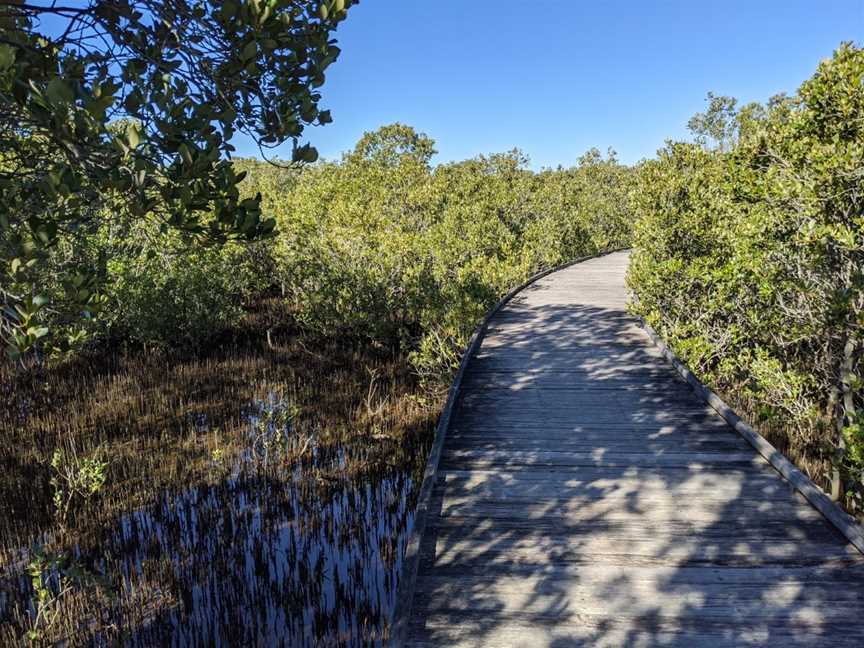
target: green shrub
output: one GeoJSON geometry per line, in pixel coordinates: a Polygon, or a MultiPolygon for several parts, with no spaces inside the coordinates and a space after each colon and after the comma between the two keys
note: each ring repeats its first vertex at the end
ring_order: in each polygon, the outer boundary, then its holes
{"type": "Polygon", "coordinates": [[[593,151],[582,158],[578,167],[533,173],[523,155],[516,151],[431,167],[434,143],[408,126],[395,124],[367,134],[340,162],[315,165],[285,182],[278,200],[278,234],[273,247],[279,282],[304,326],[325,334],[360,338],[409,350],[416,370],[428,380],[447,380],[472,330],[497,299],[534,272],[589,253],[627,245],[633,219],[628,205],[633,184],[633,171],[593,151]]]}
{"type": "MultiPolygon", "coordinates": [[[[94,221],[94,226],[51,251],[40,269],[39,285],[54,287],[50,303],[59,304],[66,289],[50,276],[69,276],[69,264],[105,267],[89,307],[102,309],[99,319],[84,331],[93,340],[106,336],[152,345],[197,347],[240,320],[244,306],[261,293],[279,291],[289,303],[300,325],[328,337],[344,337],[410,352],[415,369],[428,381],[447,381],[470,335],[486,311],[508,290],[536,272],[583,255],[628,245],[632,228],[633,170],[592,149],[571,169],[530,171],[526,157],[517,150],[433,167],[434,141],[406,125],[394,124],[364,135],[354,149],[335,162],[320,162],[301,169],[276,166],[253,160],[235,160],[233,173],[246,173],[238,199],[259,198],[264,215],[277,219],[275,236],[253,242],[204,247],[192,234],[179,234],[152,222],[118,217],[94,221]]],[[[30,327],[37,333],[46,323],[56,329],[65,323],[48,311],[38,313],[30,327]]],[[[82,321],[76,313],[69,325],[82,321]]]]}
{"type": "Polygon", "coordinates": [[[136,256],[112,259],[108,265],[110,281],[107,291],[107,325],[112,335],[126,337],[137,342],[165,346],[197,346],[241,319],[244,291],[249,288],[248,275],[243,272],[241,247],[209,248],[181,252],[182,246],[175,242],[164,246],[152,246],[136,256]]]}
{"type": "MultiPolygon", "coordinates": [[[[864,313],[864,50],[845,44],[802,85],[796,97],[776,97],[768,106],[737,115],[740,131],[734,144],[711,150],[685,143],[668,144],[657,160],[643,164],[639,178],[634,253],[628,280],[638,298],[635,308],[673,344],[687,362],[711,382],[747,403],[753,418],[783,429],[791,451],[804,463],[829,462],[845,477],[847,501],[854,510],[862,511],[861,459],[857,430],[864,394],[861,389],[864,313]]],[[[824,474],[815,469],[812,475],[826,483],[824,474]]]]}

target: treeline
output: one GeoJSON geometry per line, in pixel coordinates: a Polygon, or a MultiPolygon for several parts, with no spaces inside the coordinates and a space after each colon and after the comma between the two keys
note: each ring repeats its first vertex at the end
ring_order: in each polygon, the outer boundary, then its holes
{"type": "Polygon", "coordinates": [[[633,223],[627,204],[634,178],[631,170],[592,150],[574,168],[532,173],[518,151],[432,167],[433,141],[398,123],[368,134],[339,162],[322,164],[304,171],[290,188],[274,191],[255,185],[263,176],[252,174],[251,185],[266,195],[265,210],[276,215],[279,234],[271,248],[274,275],[305,326],[328,335],[353,336],[399,347],[411,353],[413,366],[425,377],[447,377],[470,334],[489,307],[508,290],[535,272],[588,253],[627,245],[633,223]]]}
{"type": "Polygon", "coordinates": [[[727,397],[813,476],[860,515],[864,509],[864,388],[861,383],[864,348],[864,49],[845,43],[792,97],[777,96],[765,106],[753,104],[738,110],[733,99],[712,96],[710,110],[690,121],[699,143],[670,143],[641,169],[635,194],[638,218],[629,282],[638,297],[635,309],[666,338],[689,366],[727,397]]]}
{"type": "Polygon", "coordinates": [[[278,167],[254,160],[235,161],[235,170],[247,174],[241,185],[241,197],[262,194],[262,212],[277,220],[274,234],[261,240],[204,247],[154,220],[107,219],[97,231],[68,237],[40,267],[38,281],[51,308],[38,312],[39,324],[51,328],[51,339],[78,339],[83,346],[127,339],[135,344],[198,347],[243,319],[244,308],[263,295],[283,297],[299,323],[309,331],[392,347],[411,355],[413,366],[426,378],[447,377],[467,339],[486,310],[510,288],[537,271],[583,255],[628,245],[632,227],[631,195],[635,180],[633,170],[592,149],[573,168],[532,172],[518,151],[432,167],[434,141],[398,123],[368,134],[338,162],[323,162],[300,169],[278,167]],[[98,296],[89,300],[95,316],[88,322],[62,303],[74,265],[103,267],[98,296]]]}

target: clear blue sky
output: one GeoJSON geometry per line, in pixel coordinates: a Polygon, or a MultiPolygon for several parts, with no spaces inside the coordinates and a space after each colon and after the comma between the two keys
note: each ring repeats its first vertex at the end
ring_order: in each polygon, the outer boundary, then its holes
{"type": "MultiPolygon", "coordinates": [[[[572,164],[588,147],[614,148],[627,164],[653,155],[667,137],[685,138],[688,117],[704,108],[707,91],[735,96],[743,101],[763,101],[780,91],[793,92],[844,39],[864,43],[864,0],[711,1],[705,0],[361,0],[337,30],[342,56],[329,70],[322,105],[333,110],[334,123],[308,131],[312,142],[326,158],[334,158],[352,146],[364,131],[397,121],[409,124],[435,138],[441,162],[519,147],[529,155],[534,167],[572,164]]],[[[240,145],[240,154],[256,154],[255,148],[240,145]]]]}

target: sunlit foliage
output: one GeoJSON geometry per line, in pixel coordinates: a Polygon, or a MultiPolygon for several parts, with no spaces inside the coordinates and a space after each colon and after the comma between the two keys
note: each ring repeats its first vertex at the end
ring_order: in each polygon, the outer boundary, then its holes
{"type": "Polygon", "coordinates": [[[836,497],[845,496],[852,507],[861,512],[861,488],[864,465],[862,425],[862,355],[864,351],[864,50],[846,43],[791,97],[775,97],[767,107],[752,107],[727,117],[740,125],[733,137],[725,130],[724,139],[736,145],[708,150],[688,143],[671,143],[642,168],[637,194],[640,217],[629,281],[638,296],[637,310],[665,335],[687,362],[709,380],[737,398],[757,422],[776,429],[778,441],[823,483],[831,483],[836,497]]]}
{"type": "Polygon", "coordinates": [[[475,325],[501,295],[536,271],[601,250],[627,246],[632,222],[628,204],[633,172],[595,150],[583,156],[576,168],[534,172],[528,169],[525,157],[517,151],[431,167],[434,143],[408,126],[395,124],[367,134],[341,161],[320,164],[285,182],[285,190],[278,196],[278,235],[273,250],[278,281],[296,307],[301,323],[329,335],[348,335],[410,350],[416,368],[428,378],[447,376],[475,325]]]}

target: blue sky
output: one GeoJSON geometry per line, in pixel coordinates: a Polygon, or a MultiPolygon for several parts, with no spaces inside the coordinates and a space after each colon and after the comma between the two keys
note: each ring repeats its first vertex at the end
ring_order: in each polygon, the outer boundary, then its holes
{"type": "MultiPolygon", "coordinates": [[[[688,117],[704,108],[707,91],[735,96],[743,101],[763,101],[779,91],[793,92],[844,39],[864,43],[864,0],[711,1],[594,0],[361,0],[337,31],[342,56],[329,70],[322,105],[332,110],[334,123],[308,131],[312,142],[326,158],[334,158],[352,146],[364,131],[397,121],[409,124],[436,139],[439,163],[518,147],[530,156],[533,167],[571,165],[588,147],[614,148],[627,164],[652,156],[668,137],[685,138],[688,117]]],[[[239,154],[256,155],[256,149],[237,141],[239,154]]]]}

